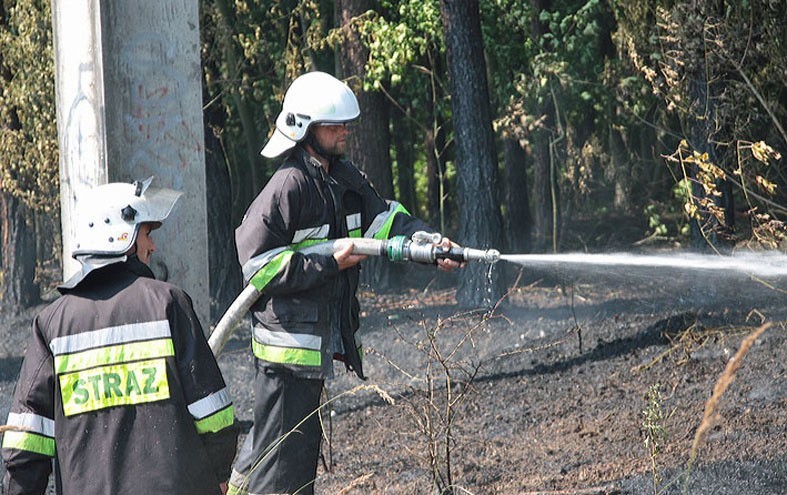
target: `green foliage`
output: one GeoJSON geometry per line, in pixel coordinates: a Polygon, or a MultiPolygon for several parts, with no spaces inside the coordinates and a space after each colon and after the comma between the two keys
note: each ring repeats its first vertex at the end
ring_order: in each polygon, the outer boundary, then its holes
{"type": "Polygon", "coordinates": [[[334,71],[332,48],[324,42],[330,19],[325,16],[332,12],[332,2],[309,0],[285,0],[274,2],[259,0],[209,0],[201,3],[201,29],[203,72],[207,103],[205,110],[209,117],[209,123],[221,141],[230,175],[235,208],[242,211],[267,178],[262,170],[262,160],[258,154],[273,128],[287,87],[292,80],[305,71],[314,70],[334,71]]]}
{"type": "Polygon", "coordinates": [[[383,1],[381,5],[386,15],[370,15],[366,21],[360,24],[360,31],[370,51],[370,55],[366,65],[367,79],[364,84],[366,90],[379,89],[388,80],[392,86],[405,82],[419,63],[431,52],[440,52],[444,50],[440,13],[439,0],[407,0],[399,2],[383,1]]]}
{"type": "Polygon", "coordinates": [[[762,228],[770,232],[776,217],[784,215],[787,198],[783,186],[787,181],[781,169],[778,151],[759,153],[770,156],[771,167],[759,159],[751,148],[753,143],[778,143],[782,151],[787,143],[787,134],[783,122],[787,121],[787,109],[782,103],[786,94],[787,63],[784,57],[786,27],[781,20],[787,13],[787,6],[784,2],[754,1],[725,3],[723,11],[705,3],[678,3],[666,1],[651,3],[618,2],[615,11],[619,28],[618,41],[624,53],[647,83],[651,92],[660,99],[658,110],[681,125],[673,131],[691,143],[670,148],[691,148],[692,152],[672,154],[668,163],[676,181],[677,200],[686,205],[686,215],[700,222],[712,217],[723,223],[723,213],[714,203],[725,194],[717,188],[722,179],[733,185],[732,199],[752,212],[748,218],[752,233],[762,228]],[[692,197],[684,181],[696,174],[698,196],[692,197]]]}
{"type": "Polygon", "coordinates": [[[661,475],[658,468],[658,458],[662,450],[668,439],[668,432],[666,426],[667,421],[671,415],[665,414],[663,407],[663,399],[660,392],[660,383],[650,386],[645,396],[646,406],[642,412],[643,418],[642,424],[643,440],[644,446],[648,453],[650,461],[654,495],[660,493],[659,488],[661,481],[661,475]]]}
{"type": "MultiPolygon", "coordinates": [[[[444,167],[449,166],[440,180],[443,190],[452,189],[452,166],[445,163],[449,160],[448,149],[436,138],[433,148],[421,147],[426,135],[439,136],[449,144],[451,140],[451,126],[446,124],[450,119],[450,102],[445,71],[443,34],[439,0],[413,0],[397,1],[383,0],[376,11],[370,11],[356,19],[355,27],[369,50],[369,58],[366,64],[366,75],[363,86],[366,91],[383,91],[393,104],[392,112],[401,112],[415,131],[415,147],[414,180],[417,197],[421,200],[416,207],[422,218],[429,218],[429,208],[436,206],[427,204],[429,179],[426,175],[427,160],[436,160],[444,167]]],[[[341,40],[341,34],[335,29],[328,38],[341,40]]],[[[445,194],[443,199],[449,203],[454,200],[453,196],[445,194]]]]}
{"type": "Polygon", "coordinates": [[[54,69],[50,1],[18,0],[8,9],[6,18],[0,27],[0,54],[2,58],[2,85],[0,93],[0,112],[3,124],[0,130],[0,178],[3,190],[8,191],[36,210],[51,213],[59,212],[59,178],[54,80],[54,69]]]}
{"type": "Polygon", "coordinates": [[[658,236],[666,236],[668,233],[668,229],[663,221],[660,213],[655,204],[650,204],[645,207],[644,212],[648,220],[648,226],[652,231],[653,235],[658,236]]]}
{"type": "Polygon", "coordinates": [[[628,122],[620,110],[622,95],[634,95],[637,100],[641,94],[633,87],[638,79],[627,72],[618,59],[613,41],[614,16],[609,3],[592,0],[581,0],[554,3],[547,9],[534,13],[531,3],[512,0],[498,0],[492,4],[487,3],[484,11],[485,27],[484,33],[492,68],[492,90],[499,109],[499,116],[495,121],[495,127],[502,135],[516,138],[526,149],[530,149],[539,135],[546,134],[550,149],[550,158],[553,162],[565,202],[580,205],[587,212],[590,200],[596,199],[591,207],[602,208],[609,204],[614,190],[610,182],[616,178],[622,157],[611,154],[607,147],[612,129],[624,129],[628,122]],[[510,39],[510,43],[501,44],[500,39],[510,39]]]}

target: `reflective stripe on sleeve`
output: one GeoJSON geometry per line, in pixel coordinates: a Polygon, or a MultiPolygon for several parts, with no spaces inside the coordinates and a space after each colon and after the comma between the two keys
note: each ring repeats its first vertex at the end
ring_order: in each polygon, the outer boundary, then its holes
{"type": "Polygon", "coordinates": [[[7,425],[17,427],[36,433],[50,437],[55,437],[55,423],[52,419],[32,413],[9,413],[7,421],[7,425]]]}
{"type": "Polygon", "coordinates": [[[56,452],[55,447],[55,439],[51,437],[45,436],[30,432],[12,431],[6,431],[3,435],[2,449],[15,449],[40,454],[45,456],[54,457],[56,452]]]}
{"type": "Polygon", "coordinates": [[[310,239],[327,239],[330,229],[330,224],[324,224],[324,225],[307,229],[304,229],[296,231],[293,237],[292,244],[297,244],[305,240],[310,239]]]}
{"type": "Polygon", "coordinates": [[[230,405],[208,416],[194,422],[198,434],[213,433],[234,425],[234,407],[231,403],[230,405]]]}
{"type": "Polygon", "coordinates": [[[105,328],[73,335],[63,336],[55,338],[50,342],[50,348],[55,356],[72,353],[94,348],[144,340],[172,337],[168,319],[150,322],[129,324],[105,328]]]}
{"type": "Polygon", "coordinates": [[[258,255],[252,258],[243,265],[242,269],[244,280],[251,281],[260,271],[264,269],[285,251],[296,250],[309,245],[326,241],[330,230],[330,224],[325,224],[320,226],[299,230],[294,233],[290,246],[275,248],[258,255]]]}
{"type": "Polygon", "coordinates": [[[248,281],[261,269],[273,259],[289,248],[287,247],[280,247],[268,251],[252,258],[243,265],[242,270],[244,280],[248,281]]]}
{"type": "Polygon", "coordinates": [[[330,241],[326,238],[320,238],[318,239],[309,239],[299,242],[301,243],[294,244],[290,246],[293,250],[298,251],[313,245],[322,243],[330,241]]]}
{"type": "Polygon", "coordinates": [[[226,387],[192,403],[187,406],[190,413],[195,419],[202,419],[226,407],[232,403],[228,389],[226,387]]]}
{"type": "Polygon", "coordinates": [[[289,262],[294,253],[292,250],[285,250],[271,260],[253,275],[249,282],[253,286],[261,293],[267,285],[289,262]]]}
{"type": "Polygon", "coordinates": [[[380,239],[388,239],[390,235],[390,231],[395,215],[399,213],[409,214],[405,207],[396,201],[390,201],[388,205],[388,209],[378,214],[362,237],[380,239]]]}
{"type": "Polygon", "coordinates": [[[234,424],[234,409],[229,392],[226,387],[188,405],[188,409],[190,413],[195,419],[194,424],[199,434],[217,432],[234,424]]]}

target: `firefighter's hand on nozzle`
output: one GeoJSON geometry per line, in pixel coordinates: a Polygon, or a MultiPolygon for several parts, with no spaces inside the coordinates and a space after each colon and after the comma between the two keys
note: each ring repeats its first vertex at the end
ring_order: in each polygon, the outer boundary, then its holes
{"type": "MultiPolygon", "coordinates": [[[[444,258],[436,260],[437,265],[439,269],[446,272],[450,272],[458,268],[463,268],[466,264],[466,263],[444,258]]],[[[460,246],[446,237],[443,237],[441,241],[438,245],[444,249],[449,250],[453,247],[460,247],[460,246]]]]}
{"type": "Polygon", "coordinates": [[[354,246],[351,242],[349,244],[339,251],[335,252],[333,255],[338,265],[340,271],[354,266],[369,257],[366,255],[360,255],[352,253],[354,246]]]}

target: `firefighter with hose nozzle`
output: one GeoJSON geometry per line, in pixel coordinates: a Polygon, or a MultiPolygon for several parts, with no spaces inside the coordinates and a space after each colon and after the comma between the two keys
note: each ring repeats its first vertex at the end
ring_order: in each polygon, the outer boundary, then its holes
{"type": "MultiPolygon", "coordinates": [[[[324,380],[334,377],[334,359],[363,379],[362,349],[358,335],[360,306],[356,297],[360,264],[367,256],[353,253],[352,243],[333,253],[305,253],[300,248],[334,239],[351,238],[389,239],[395,236],[410,236],[419,231],[438,234],[426,224],[408,213],[401,204],[381,198],[364,175],[351,162],[343,158],[347,150],[348,125],[361,115],[356,97],[344,83],[324,72],[308,72],[294,80],[287,92],[272,135],[261,153],[268,158],[282,157],[283,162],[250,206],[236,232],[236,245],[245,280],[262,294],[251,307],[253,324],[252,345],[256,367],[254,422],[232,471],[229,494],[313,494],[322,433],[317,412],[324,380]]],[[[448,258],[434,260],[440,269],[450,271],[461,266],[461,262],[448,258]]],[[[447,250],[457,245],[437,234],[440,247],[447,250]]]]}

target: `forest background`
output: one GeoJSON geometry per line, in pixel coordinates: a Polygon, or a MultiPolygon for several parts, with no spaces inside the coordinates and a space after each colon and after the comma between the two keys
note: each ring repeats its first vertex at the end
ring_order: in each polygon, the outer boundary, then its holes
{"type": "MultiPolygon", "coordinates": [[[[725,253],[735,249],[785,249],[785,173],[781,156],[787,149],[787,56],[787,2],[780,0],[727,1],[613,0],[280,0],[204,0],[200,2],[206,159],[209,208],[211,318],[214,322],[241,288],[231,235],[247,206],[278,164],[258,155],[271,130],[288,83],[306,70],[324,70],[348,82],[359,97],[363,115],[351,131],[350,155],[384,197],[397,198],[410,210],[464,245],[516,253],[583,251],[660,246],[725,253]]],[[[61,274],[58,161],[50,2],[46,0],[1,0],[0,9],[0,289],[3,311],[15,312],[37,304],[61,274]]],[[[457,301],[470,307],[496,302],[505,288],[505,273],[473,265],[460,275],[457,301]]],[[[375,263],[365,271],[366,280],[380,290],[397,285],[397,270],[375,263]]]]}

